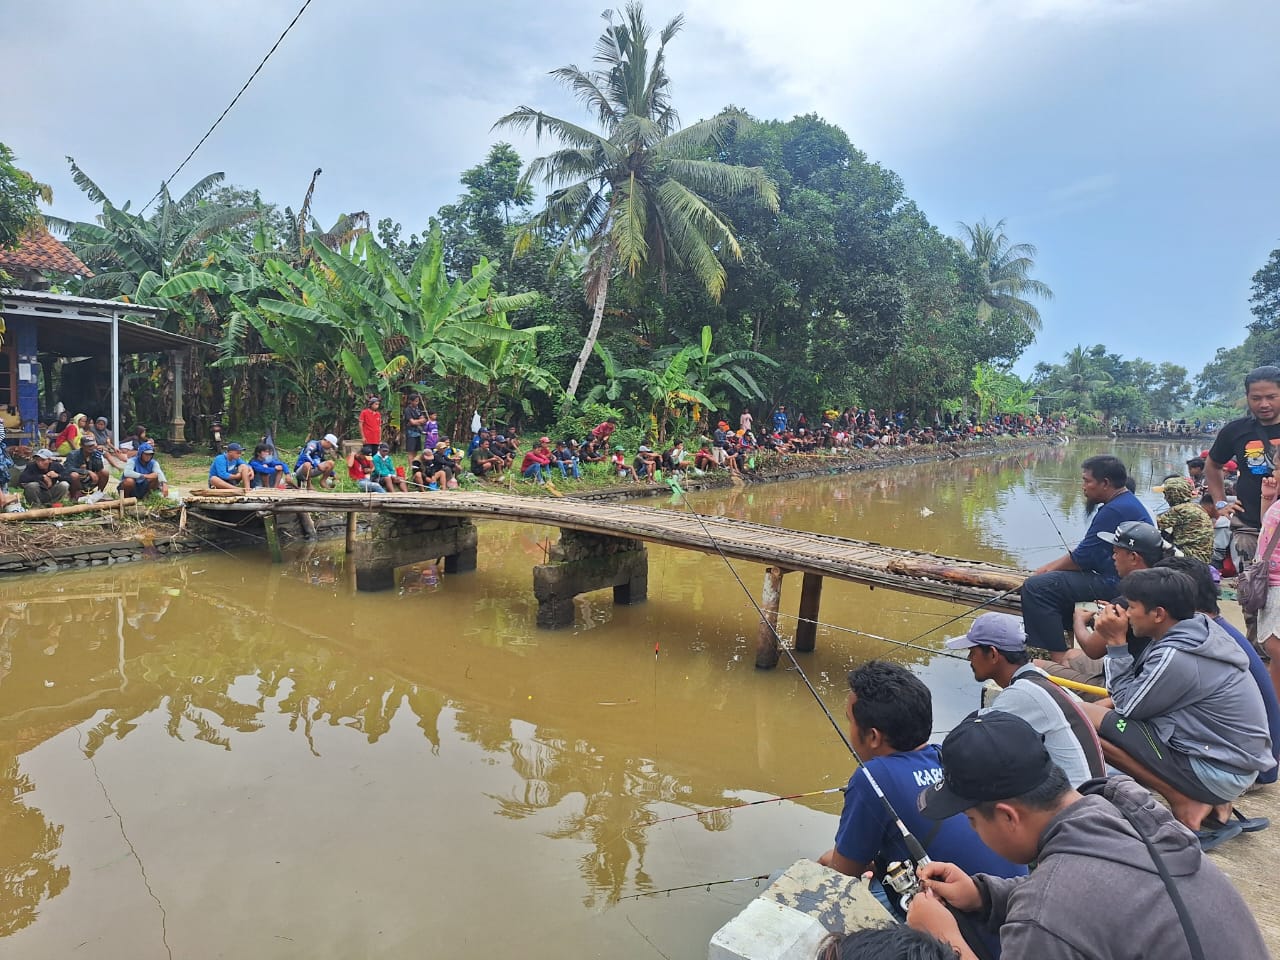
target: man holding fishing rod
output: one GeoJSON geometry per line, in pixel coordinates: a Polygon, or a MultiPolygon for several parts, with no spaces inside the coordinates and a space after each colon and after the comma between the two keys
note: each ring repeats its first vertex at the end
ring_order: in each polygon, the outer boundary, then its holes
{"type": "Polygon", "coordinates": [[[1112,544],[1098,534],[1110,534],[1126,522],[1137,521],[1155,526],[1150,514],[1126,484],[1128,476],[1124,463],[1114,456],[1101,455],[1087,458],[1082,465],[1082,488],[1092,519],[1085,536],[1076,547],[1057,559],[1039,568],[1020,587],[1021,610],[1029,646],[1048,650],[1051,661],[1061,665],[1067,658],[1066,632],[1071,631],[1076,603],[1114,596],[1120,579],[1113,559],[1112,544]]]}
{"type": "Polygon", "coordinates": [[[1015,862],[1038,864],[1031,876],[1012,879],[970,874],[953,863],[931,862],[918,871],[924,890],[911,901],[907,923],[948,943],[962,960],[975,960],[949,907],[978,917],[999,934],[1002,960],[1126,960],[1137,956],[1174,960],[1266,958],[1268,953],[1255,920],[1238,892],[1201,850],[1193,834],[1128,776],[1091,780],[1075,790],[1051,759],[1040,736],[1021,718],[999,711],[967,718],[948,735],[940,750],[944,779],[920,793],[922,816],[941,822],[962,812],[988,847],[1015,862]]]}

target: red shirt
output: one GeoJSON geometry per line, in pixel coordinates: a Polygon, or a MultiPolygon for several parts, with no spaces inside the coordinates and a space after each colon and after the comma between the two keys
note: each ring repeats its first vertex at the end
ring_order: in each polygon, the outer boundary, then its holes
{"type": "Polygon", "coordinates": [[[362,439],[364,443],[378,445],[381,441],[381,413],[367,406],[359,415],[359,422],[362,439]]]}
{"type": "Polygon", "coordinates": [[[545,466],[551,462],[551,458],[548,454],[541,452],[541,448],[535,447],[526,453],[522,461],[521,468],[522,472],[528,469],[535,463],[545,466]]]}
{"type": "Polygon", "coordinates": [[[372,460],[363,454],[356,454],[348,469],[350,480],[357,481],[365,479],[372,470],[372,460]]]}
{"type": "Polygon", "coordinates": [[[598,441],[602,442],[607,441],[617,427],[612,423],[605,421],[600,424],[591,431],[591,435],[598,441]]]}

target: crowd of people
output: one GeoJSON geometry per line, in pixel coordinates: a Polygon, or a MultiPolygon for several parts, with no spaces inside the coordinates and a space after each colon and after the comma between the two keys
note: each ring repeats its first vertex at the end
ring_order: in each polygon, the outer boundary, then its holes
{"type": "Polygon", "coordinates": [[[1072,958],[1268,956],[1257,923],[1237,890],[1204,853],[1234,838],[1269,828],[1267,817],[1249,817],[1238,805],[1254,785],[1275,782],[1280,769],[1280,594],[1280,553],[1280,488],[1274,468],[1280,445],[1280,366],[1253,370],[1245,380],[1248,414],[1221,427],[1209,449],[1159,485],[1167,507],[1153,518],[1134,494],[1135,483],[1120,459],[1103,455],[1083,461],[1080,481],[1092,518],[1083,540],[1021,584],[1022,616],[986,612],[947,647],[966,653],[975,680],[994,683],[999,694],[934,746],[929,689],[902,666],[871,661],[850,673],[846,708],[850,739],[864,762],[850,779],[835,843],[820,862],[849,874],[871,873],[873,888],[906,924],[833,938],[820,950],[823,960],[885,956],[931,958],[1072,958]],[[1247,634],[1235,628],[1218,608],[1221,575],[1264,562],[1268,594],[1259,614],[1246,616],[1247,634]],[[888,862],[908,856],[901,832],[881,794],[930,857],[919,870],[920,892],[903,905],[877,884],[888,862]]]}

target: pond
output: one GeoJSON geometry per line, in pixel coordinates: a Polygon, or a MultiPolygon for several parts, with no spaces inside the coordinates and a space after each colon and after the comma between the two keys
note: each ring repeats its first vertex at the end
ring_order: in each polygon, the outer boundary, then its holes
{"type": "MultiPolygon", "coordinates": [[[[339,541],[293,547],[280,567],[255,550],[0,581],[0,957],[201,957],[310,958],[480,956],[649,958],[703,956],[709,936],[758,892],[750,881],[627,900],[637,893],[767,873],[830,847],[842,798],[837,792],[644,826],[650,821],[703,809],[842,786],[853,768],[850,757],[794,670],[755,671],[756,612],[731,572],[718,557],[650,546],[649,602],[614,608],[608,590],[582,598],[572,630],[536,630],[530,571],[557,535],[554,529],[483,521],[477,572],[449,577],[427,564],[406,569],[396,591],[357,594],[339,541]]],[[[1145,502],[1157,502],[1149,487],[1194,452],[1187,446],[1074,444],[998,460],[963,460],[692,495],[692,507],[703,512],[1027,567],[1048,561],[1086,526],[1077,473],[1084,456],[1112,449],[1129,463],[1145,502]]],[[[800,662],[835,718],[842,717],[846,671],[869,658],[896,658],[915,669],[934,691],[936,739],[976,705],[977,687],[963,661],[887,644],[846,628],[936,648],[966,625],[957,606],[830,580],[824,589],[817,649],[800,662]]],[[[785,578],[782,632],[793,630],[800,579],[785,578]]],[[[736,562],[745,585],[758,596],[764,568],[736,562]]]]}

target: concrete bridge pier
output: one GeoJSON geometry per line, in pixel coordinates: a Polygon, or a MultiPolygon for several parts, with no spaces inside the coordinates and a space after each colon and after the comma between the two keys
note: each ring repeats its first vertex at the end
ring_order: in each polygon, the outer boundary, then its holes
{"type": "Polygon", "coordinates": [[[539,627],[555,628],[573,625],[575,611],[574,598],[579,594],[612,587],[615,604],[642,603],[647,597],[647,551],[638,540],[587,533],[562,528],[560,540],[548,552],[548,563],[536,566],[533,571],[534,593],[538,601],[536,621],[539,627]]]}
{"type": "Polygon", "coordinates": [[[368,537],[354,541],[354,554],[357,590],[378,591],[394,588],[395,572],[397,567],[445,557],[445,573],[464,573],[476,570],[478,537],[474,523],[467,517],[380,513],[375,515],[368,537]]]}

